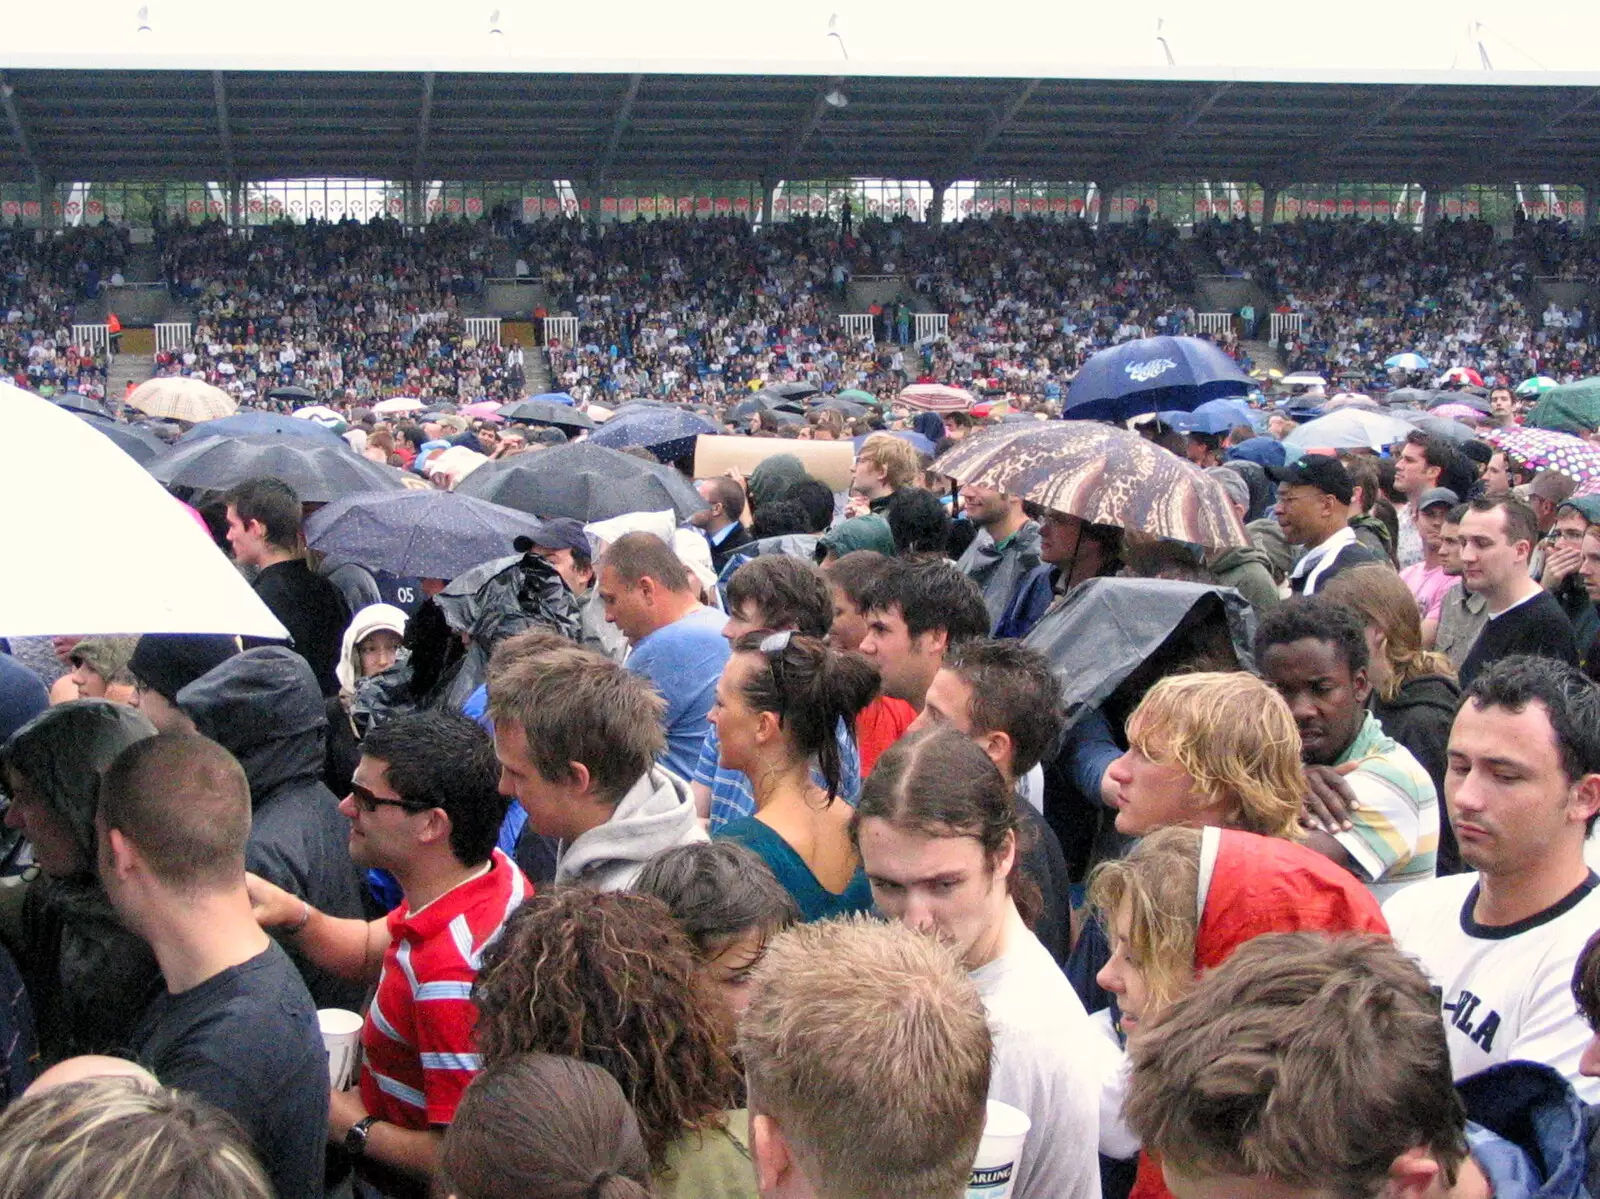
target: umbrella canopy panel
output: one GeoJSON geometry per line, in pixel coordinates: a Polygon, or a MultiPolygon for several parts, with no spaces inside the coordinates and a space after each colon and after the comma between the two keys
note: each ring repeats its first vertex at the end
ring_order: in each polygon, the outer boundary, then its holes
{"type": "Polygon", "coordinates": [[[271,437],[256,436],[237,438],[206,438],[178,447],[149,465],[150,472],[164,484],[220,491],[256,477],[276,478],[293,488],[301,502],[328,502],[353,493],[367,491],[395,491],[404,488],[399,472],[341,449],[271,437]]]}
{"type": "Polygon", "coordinates": [[[633,512],[673,510],[680,521],[707,506],[691,483],[673,468],[653,465],[633,456],[585,441],[551,448],[485,464],[473,472],[457,487],[457,492],[545,518],[570,517],[587,523],[633,512]]]}
{"type": "Polygon", "coordinates": [[[477,565],[512,554],[515,537],[537,533],[541,522],[533,516],[490,502],[453,492],[407,490],[399,492],[357,493],[333,502],[312,515],[305,524],[308,546],[321,552],[404,577],[452,579],[477,565]]]}
{"type": "Polygon", "coordinates": [[[229,416],[238,410],[238,403],[223,391],[198,379],[180,376],[158,376],[138,385],[127,398],[127,405],[154,417],[197,423],[229,416]]]}

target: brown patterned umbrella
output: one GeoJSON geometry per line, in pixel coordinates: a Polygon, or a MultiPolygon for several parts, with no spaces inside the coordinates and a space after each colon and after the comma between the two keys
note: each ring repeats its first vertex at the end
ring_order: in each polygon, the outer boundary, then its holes
{"type": "Polygon", "coordinates": [[[973,434],[938,459],[931,468],[964,484],[977,483],[995,487],[1039,505],[1089,521],[1213,548],[1246,547],[1251,544],[1221,485],[1187,461],[1125,429],[1093,422],[1052,421],[999,426],[973,434]]]}

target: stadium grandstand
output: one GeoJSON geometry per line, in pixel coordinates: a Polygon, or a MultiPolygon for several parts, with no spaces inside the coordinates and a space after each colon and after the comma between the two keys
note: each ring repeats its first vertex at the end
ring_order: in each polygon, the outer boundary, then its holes
{"type": "Polygon", "coordinates": [[[888,391],[920,377],[1051,400],[1087,355],[1119,340],[1169,331],[1205,334],[1249,366],[1372,380],[1402,351],[1508,379],[1600,373],[1591,291],[1600,257],[1600,75],[1561,66],[1562,47],[1525,56],[1521,41],[1550,31],[1459,30],[1403,66],[1376,50],[1356,69],[1347,34],[1325,20],[1324,61],[1257,39],[1202,67],[1176,64],[1206,30],[1180,21],[1139,32],[1141,64],[1114,40],[1136,35],[1105,14],[1060,65],[1017,67],[993,30],[977,31],[966,67],[946,67],[924,31],[857,14],[772,17],[804,45],[760,45],[761,28],[739,26],[713,57],[643,15],[594,54],[550,50],[573,30],[571,13],[535,30],[496,9],[471,36],[451,26],[431,64],[372,38],[350,53],[325,36],[313,52],[271,35],[248,53],[200,54],[175,26],[218,18],[148,7],[114,15],[72,49],[0,50],[0,370],[29,386],[115,393],[155,371],[198,374],[245,397],[295,385],[332,401],[405,394],[502,399],[557,388],[587,399],[641,395],[703,400],[771,379],[888,391]]]}

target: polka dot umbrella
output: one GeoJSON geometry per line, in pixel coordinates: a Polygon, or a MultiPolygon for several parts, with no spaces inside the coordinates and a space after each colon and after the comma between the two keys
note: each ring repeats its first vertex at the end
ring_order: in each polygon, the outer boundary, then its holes
{"type": "Polygon", "coordinates": [[[1492,428],[1483,434],[1484,440],[1534,470],[1551,469],[1559,471],[1580,484],[1581,491],[1590,483],[1600,485],[1600,447],[1575,436],[1551,430],[1523,427],[1492,428]]]}

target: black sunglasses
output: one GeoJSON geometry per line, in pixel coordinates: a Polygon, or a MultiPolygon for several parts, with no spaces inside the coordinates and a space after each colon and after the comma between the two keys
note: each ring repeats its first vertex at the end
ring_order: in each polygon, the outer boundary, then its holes
{"type": "Polygon", "coordinates": [[[362,811],[369,814],[373,813],[381,806],[394,806],[412,814],[416,814],[432,810],[432,805],[410,803],[403,801],[378,797],[362,786],[352,783],[350,789],[350,795],[362,811]]]}

